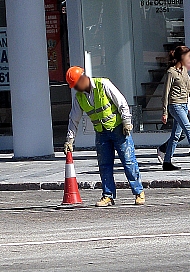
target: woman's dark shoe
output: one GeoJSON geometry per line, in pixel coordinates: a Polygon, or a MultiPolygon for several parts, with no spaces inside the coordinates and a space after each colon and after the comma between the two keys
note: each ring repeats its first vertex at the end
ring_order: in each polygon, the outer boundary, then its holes
{"type": "Polygon", "coordinates": [[[174,171],[182,169],[180,168],[182,167],[177,167],[172,164],[173,163],[164,162],[163,165],[163,171],[174,171]]]}

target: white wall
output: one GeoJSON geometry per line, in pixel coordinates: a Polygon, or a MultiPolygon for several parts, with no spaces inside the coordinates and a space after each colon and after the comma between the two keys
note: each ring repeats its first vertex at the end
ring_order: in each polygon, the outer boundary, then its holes
{"type": "Polygon", "coordinates": [[[7,22],[8,52],[9,61],[10,81],[12,108],[13,130],[13,137],[14,153],[15,157],[29,157],[49,155],[53,155],[53,138],[51,118],[49,85],[48,72],[47,51],[46,34],[44,0],[20,0],[14,1],[10,0],[6,0],[7,22]]]}
{"type": "Polygon", "coordinates": [[[0,150],[13,150],[13,136],[5,136],[1,135],[0,138],[0,150]]]}

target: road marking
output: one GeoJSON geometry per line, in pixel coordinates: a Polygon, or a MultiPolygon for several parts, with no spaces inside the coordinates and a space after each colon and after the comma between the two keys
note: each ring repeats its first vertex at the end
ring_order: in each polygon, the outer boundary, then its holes
{"type": "MultiPolygon", "coordinates": [[[[36,213],[40,213],[45,211],[46,212],[51,212],[65,210],[63,211],[68,211],[73,212],[71,211],[76,211],[76,209],[85,210],[89,210],[98,209],[92,204],[85,206],[75,206],[71,205],[65,206],[58,205],[52,206],[35,206],[25,207],[5,208],[0,208],[0,212],[7,212],[16,213],[18,214],[24,211],[36,213]]],[[[121,209],[132,208],[137,209],[142,208],[149,207],[147,208],[156,207],[168,207],[176,205],[181,206],[190,204],[190,203],[176,203],[172,202],[174,203],[156,204],[151,204],[141,205],[141,207],[140,207],[137,205],[129,203],[125,203],[114,205],[116,206],[103,207],[99,207],[98,210],[104,209],[109,210],[118,209],[123,208],[121,209]]]]}
{"type": "Polygon", "coordinates": [[[120,240],[139,239],[146,239],[159,238],[178,237],[183,237],[181,236],[189,237],[190,235],[190,233],[169,233],[167,234],[163,234],[137,235],[125,235],[121,236],[95,237],[90,238],[70,239],[57,240],[47,241],[35,241],[10,243],[6,243],[0,244],[0,247],[21,246],[34,245],[52,244],[67,243],[92,242],[101,241],[116,240],[120,240]]]}

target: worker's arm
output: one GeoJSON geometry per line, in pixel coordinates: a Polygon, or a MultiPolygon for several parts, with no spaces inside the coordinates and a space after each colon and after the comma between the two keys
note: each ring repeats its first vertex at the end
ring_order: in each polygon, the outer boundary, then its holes
{"type": "Polygon", "coordinates": [[[125,98],[121,93],[114,85],[109,79],[104,79],[102,83],[105,91],[108,97],[111,99],[118,109],[118,110],[121,115],[122,119],[131,124],[131,116],[128,104],[125,98]]]}
{"type": "Polygon", "coordinates": [[[79,105],[77,100],[75,96],[73,103],[71,111],[69,117],[69,122],[67,135],[65,144],[64,145],[64,152],[66,155],[68,151],[73,151],[73,145],[74,139],[76,135],[79,123],[82,116],[83,112],[79,105]]]}
{"type": "Polygon", "coordinates": [[[69,115],[69,123],[68,127],[67,138],[75,138],[77,131],[80,120],[82,116],[83,112],[75,96],[74,98],[71,111],[69,115]]]}

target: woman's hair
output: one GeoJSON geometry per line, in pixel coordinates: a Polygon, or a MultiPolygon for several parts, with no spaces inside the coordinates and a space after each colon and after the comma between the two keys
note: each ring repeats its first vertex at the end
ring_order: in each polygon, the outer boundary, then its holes
{"type": "Polygon", "coordinates": [[[169,63],[168,67],[174,67],[178,62],[182,61],[182,55],[186,54],[190,52],[190,48],[189,48],[186,46],[177,46],[175,50],[170,51],[169,56],[169,63]]]}

